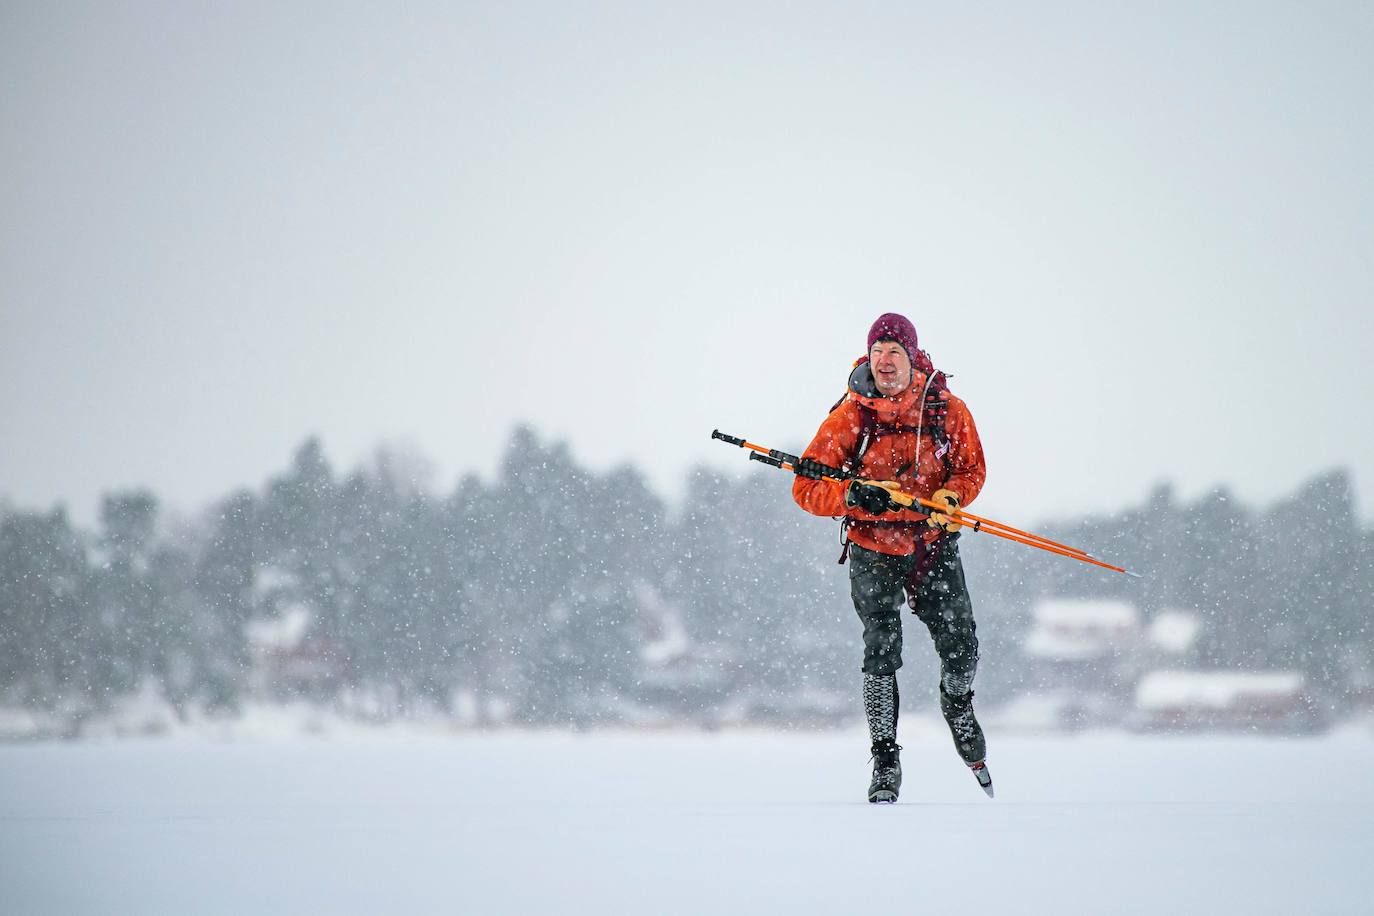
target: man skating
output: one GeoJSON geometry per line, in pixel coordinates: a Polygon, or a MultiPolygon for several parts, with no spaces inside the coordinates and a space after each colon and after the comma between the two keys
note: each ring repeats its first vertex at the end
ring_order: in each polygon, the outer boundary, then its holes
{"type": "Polygon", "coordinates": [[[899,699],[896,672],[902,665],[902,605],[907,600],[929,631],[941,662],[940,705],[960,755],[990,795],[984,736],[972,709],[972,687],[978,659],[976,629],[957,545],[959,524],[944,513],[905,510],[890,495],[894,489],[957,509],[972,503],[987,476],[981,444],[972,418],[963,401],[948,392],[943,377],[918,347],[916,330],[904,316],[890,313],[880,316],[868,332],[868,356],[853,368],[845,398],[833,408],[798,463],[792,496],[803,509],[819,516],[844,517],[845,552],[850,562],[851,595],[863,628],[863,701],[868,722],[874,766],[868,797],[871,802],[895,802],[901,785],[900,748],[896,742],[899,699]],[[847,481],[825,478],[823,466],[843,469],[861,478],[847,481]]]}

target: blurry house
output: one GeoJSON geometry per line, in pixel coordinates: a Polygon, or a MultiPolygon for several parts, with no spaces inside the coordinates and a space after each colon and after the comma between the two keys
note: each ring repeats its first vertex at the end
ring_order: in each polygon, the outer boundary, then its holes
{"type": "MultiPolygon", "coordinates": [[[[810,667],[823,667],[827,644],[799,632],[786,648],[787,676],[779,683],[752,676],[741,681],[741,673],[749,670],[740,655],[752,651],[748,646],[700,643],[690,638],[683,609],[667,599],[652,584],[641,581],[634,585],[639,649],[634,701],[659,724],[693,722],[708,728],[761,724],[789,727],[834,727],[851,723],[856,710],[852,693],[808,683],[804,672],[810,667]]],[[[634,709],[623,709],[626,720],[649,725],[650,719],[634,719],[634,709]]]]}
{"type": "Polygon", "coordinates": [[[635,700],[640,706],[621,710],[627,720],[647,724],[635,718],[637,708],[655,710],[651,717],[661,724],[670,721],[690,721],[717,705],[728,688],[725,672],[729,666],[718,652],[694,642],[688,634],[682,609],[668,600],[649,582],[639,581],[633,585],[639,646],[635,700]]]}
{"type": "Polygon", "coordinates": [[[1022,647],[1031,689],[998,711],[996,717],[1006,726],[1039,729],[1068,729],[1119,724],[1142,730],[1202,728],[1283,731],[1309,731],[1323,728],[1326,721],[1313,702],[1301,671],[1189,670],[1197,661],[1197,647],[1203,624],[1196,612],[1168,607],[1144,618],[1135,605],[1127,601],[1054,598],[1042,601],[1033,608],[1032,623],[1022,647]]]}
{"type": "Polygon", "coordinates": [[[1035,605],[1032,616],[1033,623],[1024,647],[1027,656],[1049,662],[1070,665],[1096,661],[1136,646],[1141,638],[1140,617],[1134,605],[1123,601],[1092,599],[1046,599],[1035,605]]]}
{"type": "Polygon", "coordinates": [[[1322,727],[1321,716],[1305,691],[1304,676],[1298,671],[1216,671],[1157,670],[1146,674],[1136,687],[1134,709],[1129,721],[1137,729],[1209,728],[1278,731],[1308,731],[1322,727]]]}
{"type": "Polygon", "coordinates": [[[1032,608],[1032,622],[1022,647],[1027,680],[1037,688],[1023,699],[1022,710],[1007,712],[1025,720],[1027,727],[1049,727],[1069,729],[1119,723],[1129,709],[1129,689],[1143,666],[1140,649],[1147,643],[1138,609],[1130,602],[1106,599],[1049,598],[1041,601],[1032,608]],[[1033,726],[1032,719],[1045,724],[1033,726]]]}
{"type": "Polygon", "coordinates": [[[251,620],[244,626],[253,662],[254,692],[260,695],[285,696],[327,689],[337,685],[345,673],[345,664],[330,642],[322,638],[308,638],[311,621],[310,611],[303,604],[289,605],[277,618],[251,620]]]}
{"type": "Polygon", "coordinates": [[[1145,619],[1135,604],[1124,600],[1053,598],[1040,601],[1032,610],[1032,623],[1022,646],[1027,680],[1036,687],[1004,712],[1026,727],[1068,729],[1120,724],[1132,713],[1135,686],[1145,672],[1162,667],[1181,667],[1191,659],[1202,625],[1197,615],[1187,610],[1165,609],[1145,619]]]}
{"type": "Polygon", "coordinates": [[[1111,694],[1120,692],[1124,681],[1132,681],[1141,668],[1139,652],[1145,640],[1139,612],[1133,604],[1124,601],[1093,599],[1046,599],[1034,606],[1031,626],[1023,646],[1029,672],[1034,682],[1048,686],[1072,687],[1082,691],[1111,694]]]}

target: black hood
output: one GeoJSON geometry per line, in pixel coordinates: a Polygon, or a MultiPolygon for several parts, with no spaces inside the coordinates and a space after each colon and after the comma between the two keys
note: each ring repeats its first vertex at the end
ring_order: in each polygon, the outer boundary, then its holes
{"type": "Polygon", "coordinates": [[[862,397],[869,398],[877,398],[883,396],[877,387],[871,371],[870,363],[866,360],[854,367],[850,375],[848,383],[849,389],[862,397]]]}

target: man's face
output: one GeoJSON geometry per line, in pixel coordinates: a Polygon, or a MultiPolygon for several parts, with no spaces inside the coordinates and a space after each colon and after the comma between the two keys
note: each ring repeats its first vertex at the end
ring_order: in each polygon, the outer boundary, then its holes
{"type": "Polygon", "coordinates": [[[893,396],[903,393],[912,383],[912,364],[903,347],[896,342],[880,340],[874,343],[869,355],[871,370],[878,389],[885,396],[893,396]]]}

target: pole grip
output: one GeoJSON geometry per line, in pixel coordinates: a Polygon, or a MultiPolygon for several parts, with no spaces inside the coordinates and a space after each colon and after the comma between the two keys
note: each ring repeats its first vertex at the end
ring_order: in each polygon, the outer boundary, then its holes
{"type": "Polygon", "coordinates": [[[857,475],[842,469],[823,464],[819,464],[820,472],[828,477],[832,477],[841,480],[847,480],[854,479],[857,475]]]}
{"type": "Polygon", "coordinates": [[[769,465],[777,468],[781,468],[783,463],[781,459],[776,458],[756,452],[750,452],[749,458],[769,465]]]}
{"type": "Polygon", "coordinates": [[[735,437],[722,433],[717,429],[712,432],[711,439],[718,439],[739,447],[745,447],[745,439],[735,437]]]}

